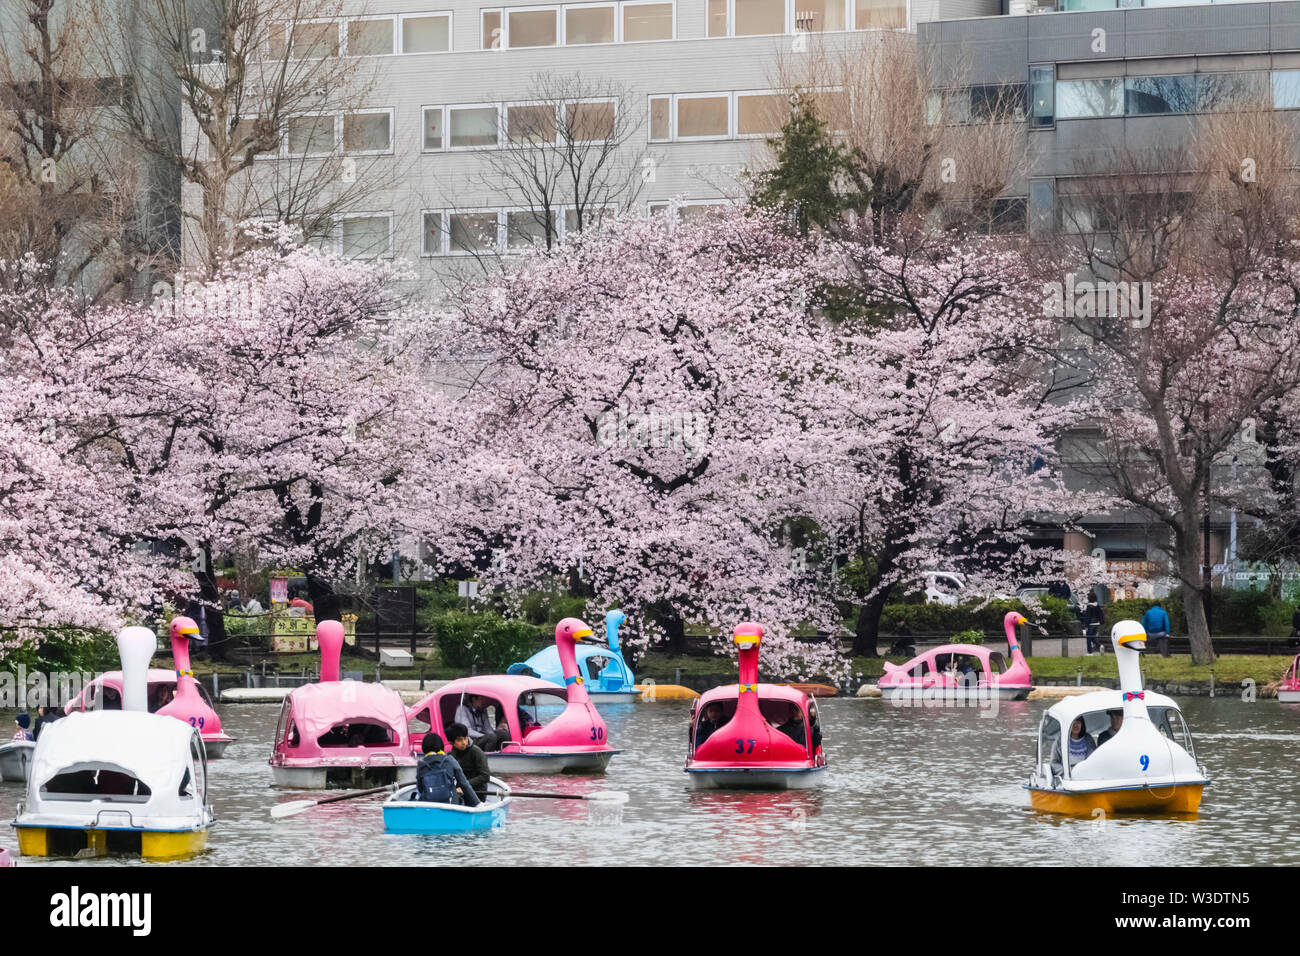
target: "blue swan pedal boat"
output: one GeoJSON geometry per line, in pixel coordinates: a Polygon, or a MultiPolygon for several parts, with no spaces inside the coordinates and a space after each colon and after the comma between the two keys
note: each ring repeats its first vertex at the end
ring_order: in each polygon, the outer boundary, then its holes
{"type": "Polygon", "coordinates": [[[499,778],[490,777],[485,799],[476,807],[419,801],[415,799],[416,785],[402,786],[381,805],[386,832],[408,834],[440,834],[492,829],[504,825],[511,800],[511,789],[499,778]]]}
{"type": "MultiPolygon", "coordinates": [[[[594,703],[628,703],[637,701],[641,692],[636,689],[633,673],[621,654],[618,628],[627,618],[622,610],[615,609],[608,612],[605,617],[607,645],[578,644],[575,648],[580,676],[585,683],[589,699],[594,703]]],[[[548,646],[521,663],[510,664],[506,674],[533,676],[553,684],[564,686],[564,675],[556,646],[548,646]]]]}

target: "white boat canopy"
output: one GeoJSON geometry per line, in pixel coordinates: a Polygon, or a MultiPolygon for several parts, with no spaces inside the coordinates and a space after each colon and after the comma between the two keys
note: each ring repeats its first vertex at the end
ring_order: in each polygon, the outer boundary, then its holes
{"type": "Polygon", "coordinates": [[[207,800],[203,743],[196,729],[174,718],[133,711],[75,712],[43,729],[29,770],[27,813],[41,815],[79,812],[76,808],[92,802],[135,805],[147,817],[181,818],[203,816],[207,800]]]}
{"type": "MultiPolygon", "coordinates": [[[[1047,710],[1046,716],[1056,719],[1062,726],[1067,727],[1078,717],[1087,714],[1111,710],[1122,710],[1124,706],[1123,690],[1107,690],[1094,692],[1063,698],[1047,710]]],[[[1172,708],[1177,711],[1179,707],[1172,698],[1150,691],[1145,691],[1143,701],[1148,708],[1172,708]]]]}

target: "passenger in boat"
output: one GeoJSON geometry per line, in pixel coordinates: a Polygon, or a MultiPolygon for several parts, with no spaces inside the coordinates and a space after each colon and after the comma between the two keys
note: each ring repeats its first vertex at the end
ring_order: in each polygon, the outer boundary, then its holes
{"type": "Polygon", "coordinates": [[[1107,712],[1110,723],[1109,728],[1103,731],[1097,738],[1097,746],[1099,747],[1113,737],[1121,728],[1123,721],[1123,709],[1112,709],[1107,712]]]}
{"type": "Polygon", "coordinates": [[[808,743],[804,716],[800,707],[792,705],[790,714],[786,721],[776,728],[802,746],[807,747],[808,743]]]}
{"type": "Polygon", "coordinates": [[[708,704],[697,722],[694,742],[697,747],[723,725],[723,710],[721,704],[715,701],[708,704]]]}
{"type": "Polygon", "coordinates": [[[441,736],[431,730],[422,740],[422,756],[416,766],[417,789],[416,796],[419,801],[426,802],[446,803],[457,805],[478,806],[481,801],[456,759],[446,754],[441,736]]]}
{"type": "Polygon", "coordinates": [[[30,729],[30,715],[25,712],[17,714],[15,722],[17,728],[11,739],[18,740],[34,741],[35,737],[30,729]]]}
{"type": "Polygon", "coordinates": [[[509,742],[510,736],[508,725],[502,718],[494,727],[487,711],[489,700],[481,695],[473,694],[468,699],[468,703],[463,702],[458,706],[454,715],[454,721],[468,727],[472,741],[485,752],[500,751],[504,743],[509,742]]]}
{"type": "Polygon", "coordinates": [[[476,792],[485,792],[490,778],[490,770],[488,761],[484,752],[470,740],[468,728],[464,724],[454,723],[447,727],[447,734],[452,743],[453,748],[452,755],[460,766],[469,782],[476,792]]]}
{"type": "Polygon", "coordinates": [[[44,706],[38,706],[38,715],[32,729],[34,739],[38,739],[44,727],[58,720],[62,715],[57,708],[53,708],[44,706]]]}
{"type": "MultiPolygon", "coordinates": [[[[1084,760],[1094,752],[1097,746],[1087,731],[1083,717],[1076,717],[1071,725],[1068,742],[1069,766],[1073,767],[1084,760]]],[[[1055,773],[1061,773],[1061,743],[1059,739],[1055,744],[1051,760],[1052,768],[1055,773]]]]}

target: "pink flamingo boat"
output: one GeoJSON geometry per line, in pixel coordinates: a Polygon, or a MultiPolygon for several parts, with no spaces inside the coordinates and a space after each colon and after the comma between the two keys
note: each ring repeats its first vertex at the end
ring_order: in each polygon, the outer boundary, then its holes
{"type": "Polygon", "coordinates": [[[315,630],[321,653],[321,681],[296,688],[286,696],[277,725],[271,759],[274,786],[293,789],[358,788],[414,782],[416,758],[413,754],[401,695],[381,684],[339,680],[340,656],[344,638],[344,627],[339,621],[322,621],[315,630]]]}
{"type": "Polygon", "coordinates": [[[589,698],[577,665],[575,645],[592,637],[591,628],[576,618],[565,618],[556,626],[555,639],[566,686],[520,675],[498,675],[464,678],[450,682],[407,709],[413,753],[417,753],[424,734],[431,729],[447,740],[446,728],[454,722],[457,709],[477,695],[496,710],[495,727],[505,722],[510,738],[499,750],[486,753],[492,774],[603,772],[617,751],[610,746],[604,721],[589,698]],[[559,714],[543,724],[543,708],[562,707],[559,714]]]}
{"type": "Polygon", "coordinates": [[[758,683],[758,660],[763,631],[758,623],[746,622],[736,626],[732,637],[739,650],[738,684],[721,686],[708,691],[692,704],[688,754],[685,769],[693,789],[808,789],[823,785],[827,764],[814,697],[793,686],[758,683]],[[699,725],[709,712],[719,712],[717,729],[698,741],[699,725]]]}
{"type": "MultiPolygon", "coordinates": [[[[177,617],[170,622],[169,633],[175,667],[174,671],[151,669],[147,671],[149,712],[171,716],[186,722],[198,730],[208,758],[220,758],[233,739],[225,734],[206,689],[194,678],[189,651],[190,640],[200,634],[197,624],[189,617],[177,617]]],[[[97,709],[118,710],[122,709],[123,677],[121,671],[110,671],[88,684],[79,695],[66,705],[65,713],[97,709]]]]}
{"type": "Polygon", "coordinates": [[[1011,661],[1009,667],[1002,654],[980,645],[950,644],[932,649],[901,665],[886,662],[878,686],[885,700],[909,700],[969,697],[973,700],[991,699],[1024,700],[1032,689],[1032,674],[1021,649],[1015,628],[1028,622],[1019,612],[1011,611],[1003,617],[1011,661]],[[960,673],[956,662],[963,657],[972,658],[979,663],[980,672],[960,673]]]}
{"type": "Polygon", "coordinates": [[[1296,655],[1278,687],[1278,701],[1285,703],[1300,703],[1300,655],[1296,655]]]}

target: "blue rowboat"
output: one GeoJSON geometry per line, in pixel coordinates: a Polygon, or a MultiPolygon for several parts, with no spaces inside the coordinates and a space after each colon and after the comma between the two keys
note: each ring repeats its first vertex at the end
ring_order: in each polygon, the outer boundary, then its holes
{"type": "Polygon", "coordinates": [[[386,831],[392,833],[421,834],[455,833],[490,829],[504,825],[511,800],[509,786],[493,776],[489,781],[487,798],[476,807],[424,802],[415,799],[416,787],[412,785],[402,787],[383,803],[383,818],[386,831]]]}

